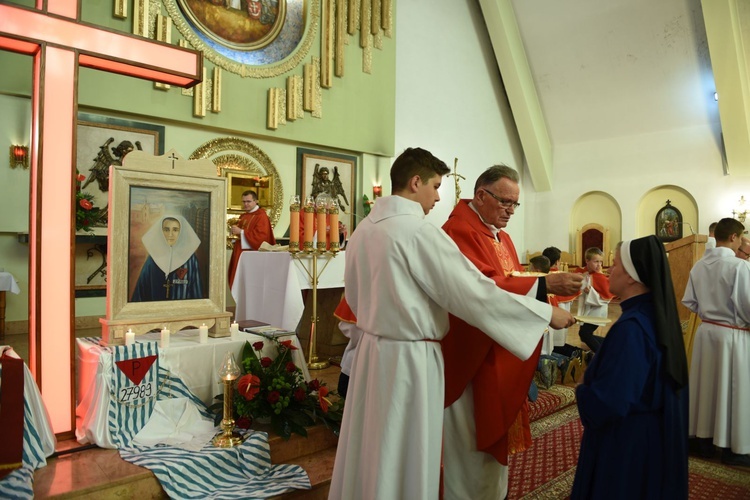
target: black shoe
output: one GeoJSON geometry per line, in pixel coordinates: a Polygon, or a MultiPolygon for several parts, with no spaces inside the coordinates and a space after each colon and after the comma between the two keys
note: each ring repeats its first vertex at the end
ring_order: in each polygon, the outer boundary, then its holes
{"type": "Polygon", "coordinates": [[[750,455],[746,454],[744,455],[735,453],[727,448],[723,450],[721,461],[723,464],[733,466],[750,467],[750,455]]]}
{"type": "Polygon", "coordinates": [[[715,457],[716,449],[712,442],[712,438],[699,438],[691,437],[688,442],[688,448],[689,454],[695,455],[701,458],[710,459],[715,457]]]}

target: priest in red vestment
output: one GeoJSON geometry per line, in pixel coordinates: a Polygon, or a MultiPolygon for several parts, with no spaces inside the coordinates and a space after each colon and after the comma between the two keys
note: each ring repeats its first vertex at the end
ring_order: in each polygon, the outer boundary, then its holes
{"type": "MultiPolygon", "coordinates": [[[[445,383],[446,399],[444,455],[445,499],[473,498],[504,498],[507,493],[507,454],[527,449],[531,440],[526,399],[538,360],[541,342],[532,358],[524,362],[493,341],[481,331],[451,315],[449,332],[441,342],[445,363],[445,383]]],[[[442,227],[457,244],[464,255],[475,264],[482,273],[496,282],[499,287],[509,292],[536,297],[541,301],[547,302],[547,293],[572,295],[580,288],[582,277],[569,273],[555,273],[542,278],[511,275],[515,271],[523,271],[510,236],[503,231],[517,207],[520,192],[517,171],[503,165],[490,167],[476,181],[473,200],[461,200],[442,227]]]]}
{"type": "Polygon", "coordinates": [[[239,239],[235,242],[229,265],[228,274],[229,287],[231,290],[234,279],[239,259],[242,251],[249,250],[257,250],[263,242],[267,242],[273,246],[276,242],[271,224],[267,213],[258,205],[258,201],[257,193],[251,189],[242,193],[242,202],[245,213],[240,216],[238,224],[231,227],[232,234],[239,235],[239,239]]]}

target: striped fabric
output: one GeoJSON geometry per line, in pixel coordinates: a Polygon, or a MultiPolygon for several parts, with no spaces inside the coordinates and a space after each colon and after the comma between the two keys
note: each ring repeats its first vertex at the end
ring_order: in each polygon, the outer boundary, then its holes
{"type": "Polygon", "coordinates": [[[149,419],[160,391],[159,376],[159,363],[157,359],[148,371],[140,384],[151,384],[154,389],[151,397],[129,404],[122,404],[118,402],[118,395],[123,388],[135,385],[117,366],[116,362],[156,355],[158,357],[158,344],[154,342],[147,342],[133,344],[129,346],[119,346],[112,348],[113,364],[112,375],[113,379],[111,384],[112,390],[108,412],[109,429],[114,443],[119,447],[126,447],[149,419]]]}
{"type": "MultiPolygon", "coordinates": [[[[28,400],[28,391],[24,389],[24,426],[22,467],[12,472],[0,482],[0,499],[30,499],[34,498],[33,489],[33,477],[35,469],[46,466],[46,460],[41,437],[34,425],[31,418],[31,410],[28,400]]],[[[0,366],[0,380],[3,370],[0,366]]]]}
{"type": "Polygon", "coordinates": [[[112,388],[108,412],[108,423],[113,442],[117,445],[124,460],[149,469],[154,473],[170,497],[183,499],[194,498],[206,499],[239,498],[265,498],[297,489],[310,489],[308,476],[301,467],[294,465],[271,465],[267,434],[255,432],[241,446],[230,449],[221,449],[208,445],[199,454],[169,446],[139,447],[131,444],[133,439],[146,423],[154,409],[155,401],[173,398],[187,398],[193,402],[206,419],[213,419],[203,402],[193,395],[183,382],[155,362],[141,383],[153,383],[157,386],[156,397],[134,404],[119,404],[116,397],[118,389],[134,385],[118,367],[115,362],[158,354],[157,342],[147,342],[112,348],[113,359],[112,388]]]}
{"type": "Polygon", "coordinates": [[[191,499],[243,499],[266,498],[282,494],[297,489],[311,489],[307,473],[298,465],[271,465],[267,433],[255,432],[241,445],[235,448],[223,449],[208,445],[199,453],[163,446],[150,448],[134,447],[121,449],[120,454],[123,459],[137,465],[150,469],[156,476],[170,498],[191,499]]]}

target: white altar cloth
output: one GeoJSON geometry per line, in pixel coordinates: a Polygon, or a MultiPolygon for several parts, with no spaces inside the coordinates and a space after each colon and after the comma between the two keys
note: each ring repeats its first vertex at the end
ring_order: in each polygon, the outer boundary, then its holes
{"type": "Polygon", "coordinates": [[[7,272],[0,272],[0,291],[9,291],[14,294],[19,294],[21,290],[20,289],[15,278],[11,273],[7,272]]]}
{"type": "MultiPolygon", "coordinates": [[[[197,329],[181,331],[171,335],[170,346],[166,349],[159,348],[159,362],[162,368],[169,370],[172,376],[180,379],[195,396],[208,406],[214,403],[214,396],[222,393],[223,389],[218,372],[226,352],[233,351],[238,364],[246,341],[251,342],[264,341],[263,356],[275,357],[276,352],[272,342],[258,335],[240,332],[239,340],[234,341],[229,338],[209,338],[207,344],[199,344],[197,329]]],[[[113,365],[111,351],[90,339],[76,338],[78,365],[78,405],[76,409],[76,437],[81,444],[92,443],[105,448],[116,448],[109,433],[106,410],[109,403],[113,365]]],[[[310,378],[299,339],[294,334],[278,337],[279,340],[291,340],[297,350],[292,351],[292,359],[302,371],[306,381],[310,378]]],[[[136,342],[153,342],[161,337],[158,331],[136,337],[136,342]]]]}
{"type": "MultiPolygon", "coordinates": [[[[231,293],[236,303],[236,321],[251,319],[292,331],[296,330],[304,311],[304,304],[301,291],[312,288],[306,269],[312,270],[312,257],[306,254],[300,253],[300,259],[293,259],[288,252],[261,252],[249,251],[241,253],[231,293]]],[[[318,258],[318,289],[344,288],[345,252],[341,251],[336,257],[330,259],[318,258]]]]}

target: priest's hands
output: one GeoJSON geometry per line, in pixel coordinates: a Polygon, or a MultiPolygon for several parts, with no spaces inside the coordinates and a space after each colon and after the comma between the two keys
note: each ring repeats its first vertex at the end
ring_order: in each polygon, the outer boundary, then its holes
{"type": "Polygon", "coordinates": [[[551,328],[559,330],[566,328],[575,324],[575,320],[573,316],[567,311],[563,309],[556,307],[552,307],[553,311],[551,320],[549,324],[551,328]]]}
{"type": "Polygon", "coordinates": [[[568,296],[577,294],[580,291],[583,280],[583,275],[575,273],[551,273],[545,277],[547,289],[547,293],[563,296],[568,296]]]}
{"type": "Polygon", "coordinates": [[[232,227],[231,225],[231,230],[232,234],[237,235],[238,235],[244,231],[239,227],[240,226],[234,225],[232,227]]]}

